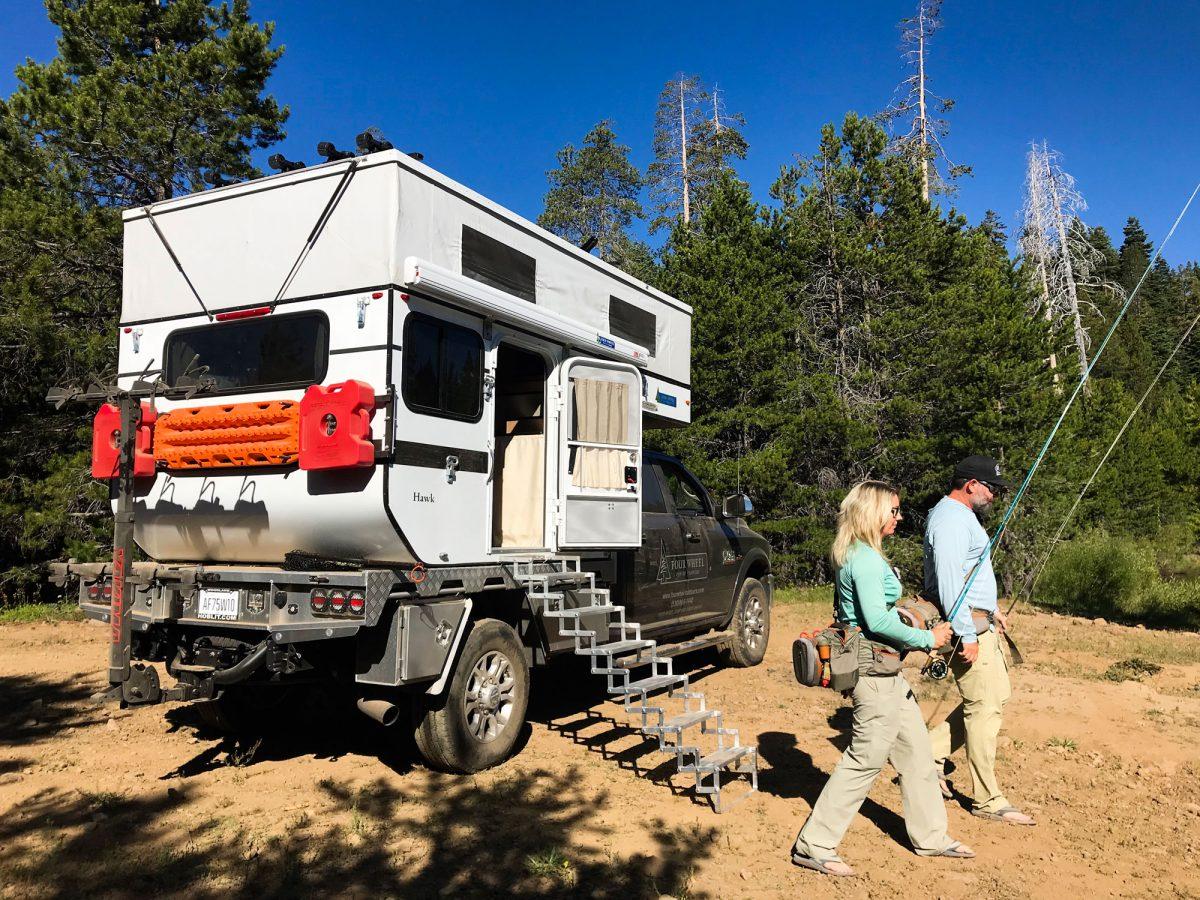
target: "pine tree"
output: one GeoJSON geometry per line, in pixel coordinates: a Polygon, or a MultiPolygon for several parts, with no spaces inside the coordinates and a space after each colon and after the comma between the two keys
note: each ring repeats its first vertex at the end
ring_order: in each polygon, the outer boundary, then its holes
{"type": "Polygon", "coordinates": [[[603,120],[585,135],[581,148],[569,144],[557,152],[558,168],[547,173],[550,186],[538,224],[578,246],[593,240],[601,259],[619,265],[633,261],[636,268],[644,265],[645,252],[626,232],[634,219],[644,216],[638,197],[642,184],[641,174],[628,158],[629,147],[619,144],[608,120],[603,120]]]}
{"type": "Polygon", "coordinates": [[[271,47],[272,26],[252,23],[245,0],[215,5],[198,0],[47,0],[47,14],[60,31],[56,56],[46,65],[28,61],[17,68],[18,89],[0,104],[0,332],[5,351],[0,357],[0,452],[5,490],[0,497],[0,603],[36,593],[38,563],[65,554],[87,556],[101,553],[107,539],[107,490],[88,479],[86,450],[63,450],[87,446],[88,416],[68,411],[55,415],[42,401],[49,385],[112,367],[121,275],[120,207],[154,202],[184,191],[201,190],[218,177],[245,178],[259,174],[250,161],[250,150],[279,140],[286,113],[263,89],[282,51],[271,47]]]}

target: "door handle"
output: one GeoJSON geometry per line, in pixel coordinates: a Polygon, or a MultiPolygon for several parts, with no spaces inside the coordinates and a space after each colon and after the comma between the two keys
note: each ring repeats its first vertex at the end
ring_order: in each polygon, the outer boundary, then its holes
{"type": "Polygon", "coordinates": [[[459,458],[455,455],[447,455],[445,462],[445,472],[447,482],[453,484],[456,480],[457,473],[459,466],[459,458]]]}
{"type": "Polygon", "coordinates": [[[688,541],[694,543],[698,543],[702,540],[699,534],[688,532],[686,535],[688,541]]]}

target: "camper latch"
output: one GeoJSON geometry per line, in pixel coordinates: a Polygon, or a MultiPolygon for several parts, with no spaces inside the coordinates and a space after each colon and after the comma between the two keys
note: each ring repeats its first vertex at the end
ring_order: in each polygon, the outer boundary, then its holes
{"type": "Polygon", "coordinates": [[[446,478],[448,483],[452,484],[456,481],[457,473],[459,466],[459,458],[455,455],[448,455],[445,462],[446,478]]]}

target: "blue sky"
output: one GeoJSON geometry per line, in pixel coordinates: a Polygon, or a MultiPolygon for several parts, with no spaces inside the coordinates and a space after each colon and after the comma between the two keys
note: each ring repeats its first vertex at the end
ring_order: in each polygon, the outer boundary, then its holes
{"type": "MultiPolygon", "coordinates": [[[[872,114],[885,106],[903,76],[896,22],[915,8],[915,0],[834,4],[817,2],[648,4],[317,2],[306,0],[251,0],[254,17],[276,22],[276,41],[287,48],[269,89],[293,111],[281,150],[287,157],[316,160],[315,143],[326,138],[346,148],[365,125],[376,124],[402,149],[423,151],[426,162],[531,219],[539,213],[555,151],[564,144],[579,141],[594,122],[609,117],[640,167],[649,161],[655,101],[663,83],[678,71],[694,72],[720,85],[730,110],[746,115],[750,155],[738,170],[762,201],[782,164],[814,150],[820,126],[851,110],[872,114]]],[[[1189,2],[1064,2],[1060,0],[947,0],[929,61],[932,88],[956,100],[947,147],[955,160],[974,166],[974,177],[963,180],[955,204],[974,222],[992,207],[1012,229],[1020,205],[1024,155],[1030,141],[1044,139],[1060,152],[1089,204],[1088,223],[1106,226],[1117,242],[1127,215],[1137,215],[1157,243],[1200,176],[1200,64],[1200,5],[1189,2]]],[[[38,2],[0,0],[6,26],[0,33],[0,92],[14,89],[13,67],[27,56],[44,61],[53,55],[55,34],[38,2]]],[[[1169,262],[1200,258],[1200,208],[1195,208],[1166,249],[1169,262]]]]}

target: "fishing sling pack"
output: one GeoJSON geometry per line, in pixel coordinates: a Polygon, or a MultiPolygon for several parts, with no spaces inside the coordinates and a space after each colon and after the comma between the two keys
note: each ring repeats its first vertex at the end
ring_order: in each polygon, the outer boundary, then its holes
{"type": "Polygon", "coordinates": [[[859,677],[862,636],[858,628],[835,623],[823,629],[802,633],[793,643],[793,667],[796,681],[805,687],[825,687],[841,692],[851,691],[856,685],[859,677]]]}

